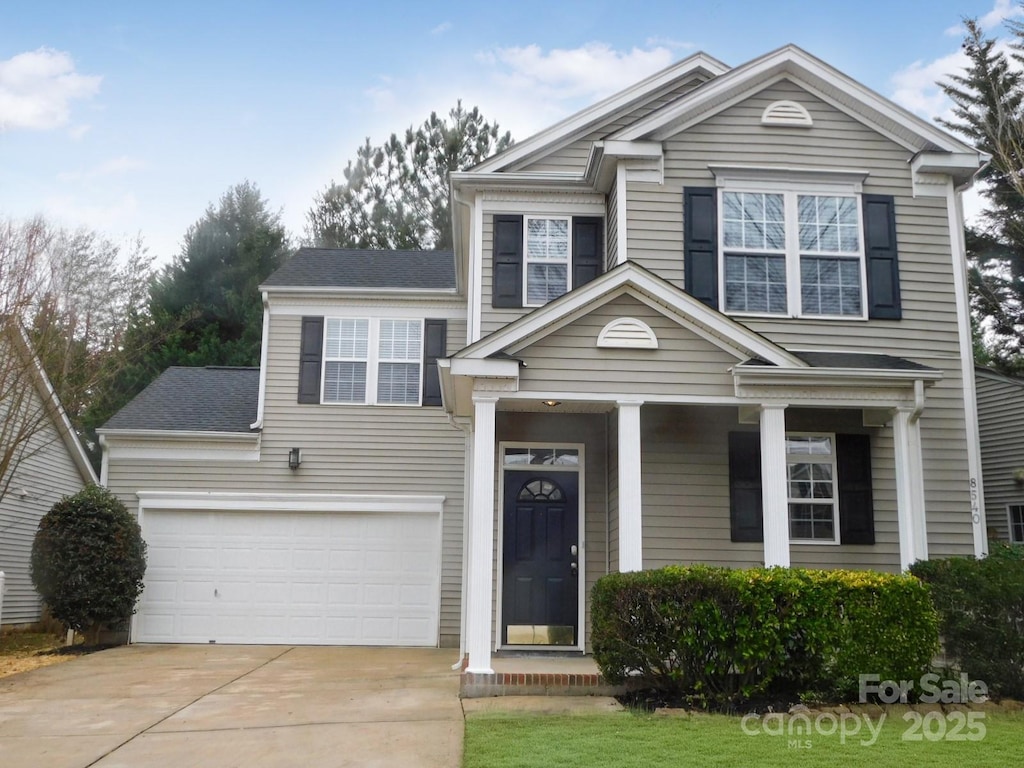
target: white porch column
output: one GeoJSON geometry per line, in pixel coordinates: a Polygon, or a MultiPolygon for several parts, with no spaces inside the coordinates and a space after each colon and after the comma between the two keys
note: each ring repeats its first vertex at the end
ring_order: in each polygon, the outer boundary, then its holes
{"type": "Polygon", "coordinates": [[[764,561],[766,567],[780,566],[790,567],[790,557],[785,412],[786,406],[779,404],[766,404],[761,407],[760,419],[761,474],[764,542],[764,561]]]}
{"type": "Polygon", "coordinates": [[[927,559],[928,555],[924,500],[923,466],[921,452],[920,426],[914,410],[909,408],[899,408],[893,417],[893,431],[898,513],[898,526],[901,566],[904,571],[917,560],[927,559]]]}
{"type": "Polygon", "coordinates": [[[619,523],[618,527],[619,567],[620,572],[638,571],[643,569],[642,548],[642,494],[640,413],[642,401],[618,401],[618,445],[619,523]]]}
{"type": "Polygon", "coordinates": [[[495,428],[496,397],[474,395],[474,429],[472,459],[472,487],[469,512],[470,522],[470,539],[469,546],[467,632],[468,672],[491,674],[492,622],[493,555],[494,550],[495,428]]]}

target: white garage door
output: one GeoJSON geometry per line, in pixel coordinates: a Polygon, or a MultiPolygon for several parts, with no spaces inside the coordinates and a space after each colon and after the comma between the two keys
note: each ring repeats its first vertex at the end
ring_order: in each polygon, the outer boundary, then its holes
{"type": "Polygon", "coordinates": [[[308,644],[435,645],[437,641],[439,589],[439,519],[437,515],[253,512],[238,511],[147,510],[142,519],[143,534],[148,544],[148,563],[144,589],[132,633],[135,642],[308,644]]]}

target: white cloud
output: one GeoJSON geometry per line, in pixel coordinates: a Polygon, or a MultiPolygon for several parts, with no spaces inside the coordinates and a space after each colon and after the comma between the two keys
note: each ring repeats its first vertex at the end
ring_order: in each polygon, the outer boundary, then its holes
{"type": "Polygon", "coordinates": [[[649,47],[665,47],[674,50],[690,50],[696,48],[696,44],[688,41],[681,41],[670,38],[658,36],[653,36],[646,39],[645,44],[649,47]]]}
{"type": "Polygon", "coordinates": [[[961,49],[929,62],[917,61],[894,74],[891,79],[893,87],[891,98],[897,103],[924,118],[948,117],[950,103],[937,82],[946,81],[949,75],[962,72],[968,64],[968,58],[961,49]]]}
{"type": "Polygon", "coordinates": [[[98,92],[102,77],[78,74],[70,54],[45,48],[34,51],[22,53],[0,62],[0,130],[14,129],[47,130],[66,125],[70,119],[70,103],[74,100],[91,98],[98,92]]]}
{"type": "Polygon", "coordinates": [[[429,34],[433,36],[437,36],[442,34],[450,30],[453,26],[450,21],[444,21],[431,29],[429,34]]]}
{"type": "Polygon", "coordinates": [[[104,162],[92,168],[82,170],[59,173],[57,177],[58,181],[66,183],[119,175],[145,169],[148,165],[140,160],[123,155],[104,162]]]}
{"type": "Polygon", "coordinates": [[[979,19],[979,24],[983,30],[988,31],[998,26],[1008,19],[1014,19],[1024,16],[1024,9],[1017,3],[1010,0],[996,0],[993,9],[979,19]]]}
{"type": "Polygon", "coordinates": [[[388,87],[375,86],[365,90],[364,93],[368,98],[371,104],[371,108],[376,112],[387,112],[393,109],[396,103],[396,97],[394,91],[388,87]]]}
{"type": "Polygon", "coordinates": [[[517,92],[532,92],[534,99],[600,99],[622,89],[669,65],[675,57],[667,47],[659,46],[647,50],[635,48],[627,52],[616,51],[606,44],[594,42],[575,49],[555,49],[545,52],[537,45],[496,49],[478,56],[478,60],[497,69],[492,75],[500,86],[517,92]]]}
{"type": "Polygon", "coordinates": [[[93,229],[109,233],[129,230],[134,226],[139,208],[139,202],[134,194],[129,193],[107,203],[95,202],[82,202],[79,198],[69,195],[57,195],[49,197],[44,201],[44,209],[47,216],[65,224],[74,226],[83,225],[93,229]]]}

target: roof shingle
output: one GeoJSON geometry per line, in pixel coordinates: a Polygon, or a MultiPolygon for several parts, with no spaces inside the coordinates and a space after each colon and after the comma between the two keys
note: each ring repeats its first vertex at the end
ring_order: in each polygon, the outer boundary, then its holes
{"type": "Polygon", "coordinates": [[[297,287],[447,291],[455,290],[454,254],[450,251],[412,251],[303,248],[296,252],[288,262],[264,280],[261,287],[280,288],[297,287]]]}
{"type": "Polygon", "coordinates": [[[249,433],[251,424],[256,421],[259,384],[259,368],[215,367],[170,367],[107,422],[103,429],[158,430],[249,433]]]}

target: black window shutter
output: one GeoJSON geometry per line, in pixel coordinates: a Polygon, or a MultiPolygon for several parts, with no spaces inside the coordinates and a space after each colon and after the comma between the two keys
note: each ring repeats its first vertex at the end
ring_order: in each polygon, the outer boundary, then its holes
{"type": "Polygon", "coordinates": [[[599,217],[574,217],[572,221],[572,277],[571,288],[577,288],[596,278],[601,273],[603,261],[603,238],[604,220],[599,217]]]}
{"type": "Polygon", "coordinates": [[[447,323],[445,319],[428,319],[424,320],[423,375],[422,406],[437,406],[442,404],[441,389],[437,359],[446,356],[446,327],[447,323]]]}
{"type": "Polygon", "coordinates": [[[877,319],[901,319],[900,285],[895,220],[895,205],[893,195],[866,195],[862,197],[863,210],[869,317],[877,319]]]}
{"type": "Polygon", "coordinates": [[[320,392],[324,317],[303,317],[301,324],[300,358],[298,390],[298,403],[320,403],[320,392]]]}
{"type": "Polygon", "coordinates": [[[506,307],[522,307],[523,259],[523,217],[518,215],[495,215],[493,225],[492,296],[492,306],[497,308],[506,307]]]}
{"type": "Polygon", "coordinates": [[[760,444],[760,434],[756,432],[730,432],[729,437],[729,468],[731,540],[735,542],[763,542],[763,525],[760,444]]]}
{"type": "Polygon", "coordinates": [[[703,188],[692,187],[684,189],[684,288],[687,293],[713,308],[718,309],[718,280],[717,189],[713,187],[703,188]]]}
{"type": "Polygon", "coordinates": [[[837,479],[839,498],[840,535],[841,543],[870,545],[875,543],[872,490],[870,436],[862,434],[840,434],[836,436],[837,446],[837,479]]]}

